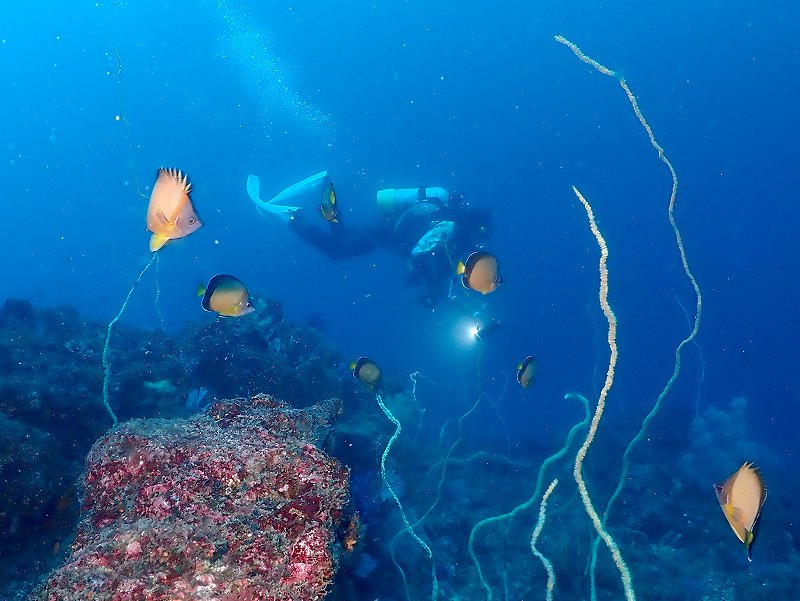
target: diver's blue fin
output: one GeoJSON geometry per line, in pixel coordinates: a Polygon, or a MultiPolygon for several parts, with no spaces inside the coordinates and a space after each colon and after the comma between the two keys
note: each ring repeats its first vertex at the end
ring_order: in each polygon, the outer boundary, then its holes
{"type": "Polygon", "coordinates": [[[298,197],[321,189],[329,183],[328,172],[322,171],[288,187],[270,200],[269,204],[281,202],[289,199],[298,197]]]}
{"type": "Polygon", "coordinates": [[[322,171],[290,186],[268,201],[260,200],[260,181],[257,175],[249,175],[247,181],[247,190],[249,196],[260,212],[281,216],[288,219],[296,211],[301,209],[297,206],[291,206],[278,203],[298,198],[312,192],[321,190],[330,183],[327,171],[322,171]]]}
{"type": "Polygon", "coordinates": [[[253,202],[261,202],[259,197],[260,189],[260,180],[258,176],[252,175],[248,175],[247,182],[247,190],[248,194],[253,202]]]}
{"type": "Polygon", "coordinates": [[[259,196],[260,192],[260,181],[257,175],[249,175],[247,179],[247,191],[250,198],[260,212],[274,215],[283,216],[287,218],[294,212],[300,207],[272,204],[277,198],[277,197],[267,202],[261,200],[259,196]]]}

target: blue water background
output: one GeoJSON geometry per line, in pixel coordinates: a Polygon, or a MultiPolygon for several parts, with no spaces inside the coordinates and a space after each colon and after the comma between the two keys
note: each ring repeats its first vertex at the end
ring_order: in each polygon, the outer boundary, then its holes
{"type": "MultiPolygon", "coordinates": [[[[672,371],[675,345],[691,330],[681,305],[693,316],[695,297],[683,272],[667,216],[671,181],[617,82],[582,63],[552,36],[562,34],[627,79],[680,178],[676,212],[692,269],[703,291],[702,358],[694,345],[686,348],[682,374],[650,436],[671,428],[686,429],[696,412],[746,397],[746,434],[768,460],[770,489],[798,486],[798,294],[797,191],[800,187],[797,46],[800,5],[793,2],[512,3],[396,2],[282,2],[58,3],[34,4],[13,0],[0,5],[0,240],[0,298],[25,298],[40,306],[73,304],[87,317],[110,321],[149,256],[144,221],[148,190],[160,165],[186,170],[193,183],[193,199],[206,227],[161,252],[159,306],[169,331],[188,320],[207,319],[194,295],[197,283],[219,272],[238,275],[254,293],[279,299],[293,321],[321,313],[329,339],[348,356],[370,355],[398,379],[417,369],[442,383],[473,377],[479,348],[463,336],[468,321],[455,310],[428,311],[417,302],[417,291],[403,287],[405,262],[385,251],[343,263],[332,262],[294,237],[279,221],[258,216],[244,189],[248,173],[260,175],[264,196],[325,168],[333,173],[345,221],[364,224],[376,216],[375,193],[379,188],[441,185],[493,210],[491,249],[500,259],[505,285],[487,298],[469,297],[474,310],[486,306],[504,325],[484,346],[480,373],[488,394],[497,396],[521,359],[532,353],[541,360],[534,390],[510,389],[503,404],[512,439],[542,437],[574,421],[574,412],[562,415],[560,399],[567,390],[594,394],[602,382],[607,359],[605,324],[597,302],[597,247],[570,186],[577,185],[591,202],[610,248],[610,299],[619,320],[620,358],[608,418],[626,416],[626,429],[601,430],[599,445],[625,445],[672,371]]],[[[123,318],[125,323],[159,328],[152,271],[145,276],[123,318]]],[[[729,474],[704,472],[700,457],[697,477],[711,483],[729,474]]]]}

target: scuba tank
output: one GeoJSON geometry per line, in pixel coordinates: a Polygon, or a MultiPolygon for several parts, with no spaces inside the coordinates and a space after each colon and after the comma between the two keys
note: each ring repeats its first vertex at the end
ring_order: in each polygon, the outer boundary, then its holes
{"type": "Polygon", "coordinates": [[[443,188],[439,187],[430,187],[426,188],[394,189],[385,189],[377,191],[377,206],[382,213],[387,214],[400,210],[404,210],[409,206],[417,202],[434,202],[446,207],[448,203],[450,196],[449,192],[443,188]]]}

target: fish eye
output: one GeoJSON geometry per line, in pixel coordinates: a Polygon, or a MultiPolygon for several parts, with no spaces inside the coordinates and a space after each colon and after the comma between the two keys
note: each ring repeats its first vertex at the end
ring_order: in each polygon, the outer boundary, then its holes
{"type": "Polygon", "coordinates": [[[723,491],[723,486],[718,484],[716,485],[715,486],[715,490],[720,493],[723,491]]]}
{"type": "Polygon", "coordinates": [[[188,220],[189,225],[193,225],[195,223],[195,219],[190,217],[188,220]]]}

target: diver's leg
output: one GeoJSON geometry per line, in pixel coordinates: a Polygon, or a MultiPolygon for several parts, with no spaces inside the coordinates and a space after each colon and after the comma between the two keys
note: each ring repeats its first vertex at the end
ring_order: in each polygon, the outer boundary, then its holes
{"type": "Polygon", "coordinates": [[[300,238],[333,260],[342,260],[364,255],[386,244],[386,230],[379,224],[363,227],[355,228],[338,223],[331,224],[328,231],[308,222],[303,214],[299,213],[294,215],[288,222],[290,229],[300,238]]]}

